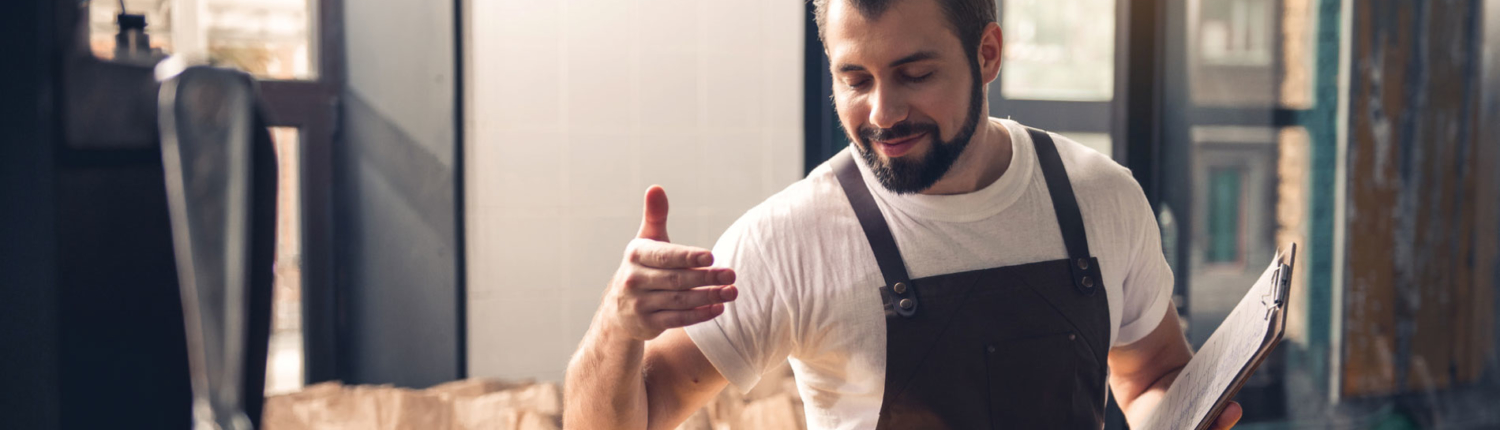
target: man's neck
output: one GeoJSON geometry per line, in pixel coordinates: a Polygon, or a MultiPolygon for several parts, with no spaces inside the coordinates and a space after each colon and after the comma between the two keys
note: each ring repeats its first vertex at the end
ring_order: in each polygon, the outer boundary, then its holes
{"type": "Polygon", "coordinates": [[[1013,151],[1009,130],[1001,123],[990,119],[986,115],[986,119],[977,127],[968,145],[944,177],[920,194],[933,195],[951,195],[971,193],[990,185],[1000,178],[1009,167],[1013,151]]]}

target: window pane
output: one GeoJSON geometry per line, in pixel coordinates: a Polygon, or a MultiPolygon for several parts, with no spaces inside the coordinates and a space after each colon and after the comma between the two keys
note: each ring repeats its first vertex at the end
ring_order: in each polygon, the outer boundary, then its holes
{"type": "Polygon", "coordinates": [[[248,71],[259,77],[274,79],[314,79],[315,75],[311,37],[315,30],[312,25],[313,14],[308,0],[198,0],[203,2],[205,7],[206,32],[210,57],[224,64],[248,71]]]}
{"type": "MultiPolygon", "coordinates": [[[[96,57],[104,59],[115,59],[115,37],[118,32],[116,20],[120,12],[120,1],[90,1],[88,7],[89,15],[88,19],[90,31],[90,47],[96,57]]],[[[147,24],[145,31],[149,39],[150,46],[168,54],[175,52],[172,48],[169,0],[124,0],[127,13],[144,16],[147,24]]]]}
{"type": "MultiPolygon", "coordinates": [[[[163,54],[173,54],[188,50],[205,51],[213,64],[245,70],[260,78],[309,80],[316,78],[314,8],[317,3],[307,0],[124,0],[127,13],[144,15],[147,23],[146,32],[152,47],[160,49],[163,54]]],[[[120,1],[93,1],[89,3],[90,45],[96,56],[107,59],[114,58],[115,36],[118,32],[116,17],[120,12],[120,1]]]]}
{"type": "Polygon", "coordinates": [[[1210,204],[1208,217],[1210,242],[1207,254],[1207,261],[1217,263],[1230,263],[1239,261],[1239,252],[1241,225],[1240,201],[1242,200],[1241,184],[1242,174],[1240,170],[1235,168],[1221,168],[1212,170],[1209,176],[1209,194],[1210,204]]]}
{"type": "Polygon", "coordinates": [[[1271,2],[1267,0],[1209,0],[1202,3],[1199,37],[1199,52],[1204,64],[1218,65],[1270,66],[1272,50],[1271,2]]]}
{"type": "Polygon", "coordinates": [[[1112,137],[1107,133],[1069,132],[1056,132],[1059,134],[1073,140],[1107,156],[1113,157],[1113,152],[1112,137]]]}
{"type": "Polygon", "coordinates": [[[1272,107],[1280,97],[1279,70],[1272,61],[1279,28],[1277,2],[1270,0],[1188,0],[1187,52],[1192,102],[1205,106],[1272,107]]]}
{"type": "Polygon", "coordinates": [[[268,355],[265,392],[267,396],[295,391],[304,385],[304,360],[301,315],[301,270],[300,155],[300,133],[296,128],[272,127],[271,131],[276,151],[278,171],[276,251],[275,259],[272,316],[273,325],[268,355]]]}
{"type": "Polygon", "coordinates": [[[1060,100],[1071,101],[1109,101],[1113,97],[1115,14],[1115,0],[1004,0],[1001,5],[1002,25],[1005,44],[1001,80],[1001,94],[1008,99],[1060,100]]]}
{"type": "Polygon", "coordinates": [[[1197,126],[1191,128],[1191,151],[1187,170],[1191,176],[1185,180],[1193,199],[1188,211],[1177,213],[1191,221],[1190,267],[1184,277],[1191,280],[1189,292],[1192,327],[1188,338],[1196,345],[1201,345],[1257,279],[1280,244],[1275,242],[1277,228],[1278,154],[1278,129],[1269,127],[1223,126],[1197,126]]]}

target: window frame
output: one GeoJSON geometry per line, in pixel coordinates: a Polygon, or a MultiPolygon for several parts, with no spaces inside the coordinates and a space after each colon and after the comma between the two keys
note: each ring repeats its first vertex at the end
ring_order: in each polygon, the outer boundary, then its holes
{"type": "Polygon", "coordinates": [[[344,331],[340,317],[343,307],[335,283],[333,182],[334,172],[334,146],[338,138],[339,110],[342,89],[345,83],[343,12],[343,0],[308,0],[315,13],[311,34],[317,73],[312,80],[258,80],[259,92],[268,127],[296,127],[300,134],[300,177],[301,233],[302,313],[304,385],[342,379],[341,339],[339,333],[344,331]]]}

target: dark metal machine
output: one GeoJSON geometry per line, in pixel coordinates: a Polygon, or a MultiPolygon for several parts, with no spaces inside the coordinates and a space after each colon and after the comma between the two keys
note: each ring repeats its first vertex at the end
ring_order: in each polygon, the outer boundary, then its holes
{"type": "MultiPolygon", "coordinates": [[[[201,66],[184,68],[171,58],[157,67],[158,77],[162,79],[159,95],[160,142],[186,331],[195,430],[249,430],[253,427],[243,408],[245,397],[261,398],[260,393],[246,392],[245,369],[250,365],[265,369],[265,356],[250,357],[246,354],[250,289],[254,288],[251,239],[253,232],[251,216],[256,188],[251,172],[256,163],[250,152],[257,146],[270,147],[269,140],[255,138],[266,133],[265,127],[256,125],[254,79],[242,72],[201,66]]],[[[263,379],[253,387],[265,387],[263,379]]]]}
{"type": "Polygon", "coordinates": [[[17,58],[21,92],[7,93],[6,112],[23,112],[36,120],[13,127],[0,152],[0,193],[5,197],[0,260],[6,281],[0,297],[0,367],[0,410],[5,428],[248,429],[258,422],[263,398],[273,273],[276,176],[275,154],[257,102],[255,82],[243,72],[206,67],[158,66],[162,58],[143,43],[145,22],[137,16],[121,15],[116,61],[97,60],[87,47],[86,1],[31,1],[5,8],[33,13],[5,23],[26,25],[15,44],[39,51],[17,58]]]}

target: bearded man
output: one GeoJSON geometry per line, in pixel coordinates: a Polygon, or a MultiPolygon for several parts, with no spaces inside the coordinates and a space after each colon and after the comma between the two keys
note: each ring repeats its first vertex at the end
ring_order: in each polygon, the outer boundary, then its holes
{"type": "MultiPolygon", "coordinates": [[[[672,429],[730,384],[747,391],[770,369],[790,360],[811,429],[930,428],[1101,428],[1108,391],[1112,390],[1130,423],[1142,424],[1192,355],[1169,298],[1174,279],[1164,258],[1152,209],[1127,169],[1070,139],[990,116],[985,93],[1001,67],[1002,36],[993,0],[814,0],[819,31],[832,68],[835,108],[853,144],[800,180],[741,216],[710,250],[671,244],[666,233],[667,199],[659,186],[647,190],[644,220],[567,372],[564,426],[572,428],[672,429]]],[[[1233,404],[1217,420],[1217,428],[1231,427],[1242,412],[1233,404]]]]}

